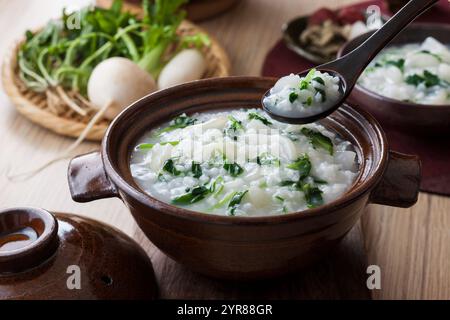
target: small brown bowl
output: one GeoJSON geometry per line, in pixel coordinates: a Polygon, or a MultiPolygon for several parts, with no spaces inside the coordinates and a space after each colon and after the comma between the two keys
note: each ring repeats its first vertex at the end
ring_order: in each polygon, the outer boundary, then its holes
{"type": "Polygon", "coordinates": [[[354,144],[359,160],[360,174],[351,188],[346,194],[333,202],[314,209],[282,215],[259,217],[232,217],[194,212],[162,202],[146,194],[133,180],[129,166],[131,153],[136,142],[146,131],[183,113],[191,114],[195,112],[242,108],[259,108],[262,94],[276,82],[274,78],[242,77],[229,77],[196,81],[167,89],[148,96],[138,101],[121,113],[110,126],[103,141],[101,151],[74,158],[69,165],[68,176],[72,198],[79,203],[107,197],[120,197],[131,212],[138,224],[150,240],[170,257],[196,271],[213,277],[248,280],[276,276],[297,270],[323,257],[345,236],[358,220],[368,202],[405,207],[412,206],[417,200],[420,178],[420,163],[417,157],[390,152],[383,132],[377,122],[367,113],[345,105],[321,123],[354,144]]]}
{"type": "MultiPolygon", "coordinates": [[[[349,101],[360,106],[375,116],[383,126],[398,129],[409,134],[420,135],[434,135],[450,133],[450,105],[430,105],[405,102],[385,97],[356,84],[350,96],[349,101]]],[[[439,24],[417,23],[409,26],[396,37],[389,45],[399,45],[413,43],[418,43],[424,41],[426,37],[431,36],[446,44],[450,44],[450,25],[439,24]]],[[[357,47],[374,32],[369,32],[358,37],[352,40],[343,46],[338,53],[338,57],[345,55],[357,47]]]]}

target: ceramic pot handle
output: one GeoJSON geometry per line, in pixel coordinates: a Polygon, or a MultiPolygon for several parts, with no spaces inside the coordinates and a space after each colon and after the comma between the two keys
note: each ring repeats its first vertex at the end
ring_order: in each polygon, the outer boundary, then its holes
{"type": "Polygon", "coordinates": [[[396,152],[390,150],[389,155],[388,164],[382,179],[372,192],[370,196],[370,202],[372,203],[405,208],[411,207],[417,202],[421,178],[421,164],[419,158],[414,155],[409,155],[396,152]]]}
{"type": "Polygon", "coordinates": [[[99,199],[117,197],[119,196],[117,189],[107,176],[103,164],[100,152],[96,151],[88,154],[82,155],[72,159],[69,164],[68,173],[68,179],[70,192],[73,200],[77,202],[87,202],[99,199]]]}

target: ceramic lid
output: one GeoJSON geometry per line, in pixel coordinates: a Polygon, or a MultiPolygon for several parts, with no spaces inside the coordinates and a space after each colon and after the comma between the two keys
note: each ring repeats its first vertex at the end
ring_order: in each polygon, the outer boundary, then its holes
{"type": "Polygon", "coordinates": [[[152,299],[156,297],[157,287],[151,262],[145,252],[130,238],[120,231],[96,221],[79,216],[58,213],[54,214],[42,209],[22,207],[0,211],[0,300],[7,299],[152,299]]]}

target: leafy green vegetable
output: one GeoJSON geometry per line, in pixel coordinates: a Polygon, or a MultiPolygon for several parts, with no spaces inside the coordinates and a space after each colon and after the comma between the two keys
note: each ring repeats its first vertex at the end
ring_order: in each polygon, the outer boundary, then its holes
{"type": "Polygon", "coordinates": [[[286,201],[285,200],[283,197],[276,195],[278,196],[273,197],[276,199],[282,202],[286,201]]]}
{"type": "Polygon", "coordinates": [[[208,37],[201,33],[185,36],[176,32],[185,15],[184,11],[179,9],[187,0],[143,0],[143,19],[131,13],[122,11],[122,0],[115,0],[109,9],[87,7],[70,14],[63,10],[61,19],[57,21],[51,21],[41,30],[35,33],[26,30],[26,41],[21,45],[17,57],[20,77],[28,89],[38,92],[43,92],[54,87],[60,86],[68,91],[73,91],[86,96],[87,84],[91,73],[95,66],[105,59],[118,56],[127,58],[132,60],[150,73],[156,78],[163,66],[176,54],[184,48],[194,46],[199,47],[211,44],[208,37]]]}
{"type": "Polygon", "coordinates": [[[223,168],[233,177],[235,177],[241,174],[244,170],[239,164],[235,163],[227,163],[227,162],[223,164],[223,168]]]}
{"type": "Polygon", "coordinates": [[[226,128],[224,130],[224,134],[234,139],[235,140],[237,140],[237,132],[243,128],[242,122],[230,115],[229,117],[228,115],[228,124],[226,128]]]}
{"type": "Polygon", "coordinates": [[[432,73],[427,70],[424,70],[423,75],[423,76],[416,74],[411,75],[406,78],[405,82],[409,84],[417,86],[422,83],[424,83],[426,87],[430,87],[435,86],[440,84],[441,82],[440,78],[436,75],[432,73]]]}
{"type": "Polygon", "coordinates": [[[282,164],[281,163],[279,159],[275,157],[271,154],[267,152],[261,154],[256,157],[256,161],[258,165],[274,165],[278,167],[282,164]]]}
{"type": "Polygon", "coordinates": [[[160,130],[158,134],[160,135],[163,133],[172,131],[176,129],[181,129],[194,124],[198,121],[196,120],[198,119],[192,118],[184,114],[182,114],[174,119],[170,122],[169,126],[161,130],[160,130]]]}
{"type": "Polygon", "coordinates": [[[300,179],[306,178],[310,173],[312,167],[308,155],[305,154],[297,159],[296,161],[288,165],[287,168],[299,171],[300,177],[300,179]]]}
{"type": "Polygon", "coordinates": [[[405,59],[401,58],[402,59],[394,60],[389,60],[385,62],[386,65],[390,65],[394,66],[398,68],[403,72],[404,70],[405,59]]]}
{"type": "Polygon", "coordinates": [[[174,163],[173,159],[169,159],[165,161],[163,166],[163,170],[173,175],[177,176],[181,174],[181,171],[177,170],[174,163]]]}
{"type": "Polygon", "coordinates": [[[311,80],[314,81],[315,81],[322,85],[326,85],[325,84],[324,80],[320,77],[316,77],[311,80]]]}
{"type": "Polygon", "coordinates": [[[305,127],[301,129],[301,133],[308,137],[310,141],[314,148],[322,148],[326,150],[331,155],[333,155],[333,144],[330,138],[317,131],[316,131],[305,127]]]}
{"type": "Polygon", "coordinates": [[[438,55],[427,50],[422,50],[418,52],[426,54],[428,54],[434,57],[440,62],[442,62],[443,61],[441,57],[441,56],[438,55]]]}
{"type": "Polygon", "coordinates": [[[198,186],[191,189],[186,193],[180,196],[173,198],[171,202],[174,204],[183,205],[193,204],[194,203],[204,199],[209,192],[208,188],[204,186],[198,186]]]}
{"type": "Polygon", "coordinates": [[[304,104],[308,105],[306,106],[311,106],[313,101],[313,98],[312,97],[308,97],[304,104]]]}
{"type": "Polygon", "coordinates": [[[248,191],[249,190],[247,190],[240,192],[236,192],[231,199],[228,205],[228,209],[227,211],[229,215],[234,216],[235,214],[235,210],[237,209],[243,198],[248,191]]]}
{"type": "Polygon", "coordinates": [[[227,203],[231,200],[236,193],[237,192],[231,192],[227,194],[222,198],[222,199],[209,209],[212,210],[217,209],[224,206],[227,203]]]}
{"type": "Polygon", "coordinates": [[[319,88],[315,88],[315,89],[321,96],[321,101],[324,102],[326,101],[326,94],[325,90],[319,88]]]}
{"type": "Polygon", "coordinates": [[[298,95],[296,92],[291,92],[289,95],[289,99],[290,103],[293,103],[296,99],[297,101],[298,95]]]}
{"type": "Polygon", "coordinates": [[[305,195],[305,197],[307,204],[308,208],[314,208],[319,206],[323,204],[322,192],[319,188],[315,187],[310,184],[306,183],[302,184],[301,185],[301,189],[305,195]]]}
{"type": "Polygon", "coordinates": [[[261,121],[264,125],[268,125],[266,126],[272,125],[272,122],[271,122],[264,117],[255,112],[250,112],[248,115],[249,119],[251,120],[253,119],[261,121]]]}
{"type": "Polygon", "coordinates": [[[192,162],[191,169],[194,178],[198,178],[202,176],[202,169],[200,164],[193,161],[192,162]]]}

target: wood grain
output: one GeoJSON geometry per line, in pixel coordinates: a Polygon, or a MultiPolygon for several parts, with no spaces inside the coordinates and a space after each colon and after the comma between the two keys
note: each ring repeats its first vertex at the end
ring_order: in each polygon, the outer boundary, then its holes
{"type": "MultiPolygon", "coordinates": [[[[372,205],[361,220],[369,263],[379,265],[382,273],[382,289],[373,291],[372,295],[378,299],[450,299],[450,248],[450,198],[421,193],[418,204],[410,209],[399,209],[372,205]]],[[[153,261],[165,261],[155,267],[161,284],[168,280],[166,274],[173,274],[173,280],[178,277],[182,268],[166,257],[145,238],[120,200],[112,199],[85,204],[74,203],[70,198],[66,178],[67,160],[56,163],[45,171],[27,181],[12,182],[6,178],[7,173],[26,171],[54,157],[71,143],[71,139],[60,137],[27,121],[16,112],[4,93],[0,89],[0,204],[1,208],[23,205],[43,207],[50,210],[79,213],[114,225],[135,238],[146,250],[153,261]]],[[[324,5],[336,7],[357,1],[351,0],[330,1],[320,0],[313,1],[287,0],[242,0],[232,11],[201,25],[218,38],[230,55],[234,75],[259,75],[265,54],[280,36],[280,30],[282,23],[298,15],[306,14],[324,5]]],[[[46,22],[48,18],[58,16],[62,7],[68,5],[72,7],[91,2],[83,0],[18,0],[14,1],[0,0],[0,30],[6,30],[0,38],[0,57],[16,38],[20,37],[27,28],[34,28],[46,22]]],[[[211,285],[220,296],[233,298],[249,295],[249,291],[211,281],[211,285]]],[[[265,286],[261,291],[261,296],[283,298],[293,290],[290,281],[272,283],[278,289],[270,292],[279,292],[274,297],[265,286]]],[[[174,281],[163,292],[163,297],[176,297],[183,285],[174,281]]],[[[98,149],[98,144],[85,143],[76,150],[76,155],[98,149]]],[[[209,297],[208,291],[202,292],[190,292],[190,296],[209,297]]],[[[198,276],[189,273],[190,285],[198,283],[198,276]]],[[[339,288],[334,288],[341,298],[350,297],[350,293],[339,292],[339,288]]],[[[292,282],[304,283],[300,276],[292,282]]],[[[353,258],[345,260],[340,261],[355,262],[353,258]]]]}

